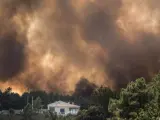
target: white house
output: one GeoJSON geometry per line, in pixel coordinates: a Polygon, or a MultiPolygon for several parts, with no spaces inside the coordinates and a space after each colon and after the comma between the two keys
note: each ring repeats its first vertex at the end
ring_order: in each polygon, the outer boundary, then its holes
{"type": "Polygon", "coordinates": [[[73,104],[67,103],[62,101],[58,101],[50,104],[48,104],[48,110],[52,111],[56,113],[58,114],[56,115],[66,115],[70,114],[73,115],[77,115],[78,112],[80,108],[80,106],[73,104]]]}

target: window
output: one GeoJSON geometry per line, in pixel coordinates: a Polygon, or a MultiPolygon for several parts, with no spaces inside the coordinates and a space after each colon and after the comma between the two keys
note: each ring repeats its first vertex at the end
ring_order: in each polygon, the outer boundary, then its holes
{"type": "Polygon", "coordinates": [[[65,114],[65,109],[60,109],[60,113],[63,114],[65,114]]]}
{"type": "Polygon", "coordinates": [[[76,113],[76,109],[74,108],[69,108],[70,113],[75,114],[76,113]]]}

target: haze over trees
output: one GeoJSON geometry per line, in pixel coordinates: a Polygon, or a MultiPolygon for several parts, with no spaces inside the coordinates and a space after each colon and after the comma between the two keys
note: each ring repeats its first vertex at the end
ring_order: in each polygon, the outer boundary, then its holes
{"type": "Polygon", "coordinates": [[[24,119],[31,119],[34,115],[33,113],[41,108],[46,108],[47,103],[53,102],[59,100],[74,102],[79,105],[81,105],[81,109],[77,116],[73,117],[74,116],[60,117],[62,118],[57,117],[49,112],[44,114],[43,116],[48,116],[48,118],[53,118],[56,120],[107,120],[105,119],[112,120],[155,120],[160,118],[160,74],[155,75],[150,82],[146,82],[144,78],[139,78],[134,81],[130,82],[127,86],[119,91],[113,91],[106,87],[101,86],[101,87],[94,86],[94,85],[89,83],[86,79],[82,79],[73,95],[62,95],[58,93],[47,93],[43,91],[32,91],[29,93],[25,93],[21,96],[16,93],[13,93],[11,88],[7,88],[4,92],[0,91],[0,100],[1,110],[4,109],[12,110],[13,109],[24,109],[24,113],[22,115],[24,119]],[[34,99],[34,105],[32,110],[31,103],[31,97],[35,98],[34,99]],[[82,84],[83,88],[80,87],[82,84]]]}

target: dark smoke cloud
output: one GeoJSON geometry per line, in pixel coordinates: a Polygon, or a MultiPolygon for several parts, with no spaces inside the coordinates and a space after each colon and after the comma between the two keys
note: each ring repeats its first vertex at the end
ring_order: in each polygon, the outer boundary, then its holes
{"type": "Polygon", "coordinates": [[[100,6],[94,3],[91,3],[87,5],[85,10],[84,10],[85,13],[85,14],[82,26],[82,34],[81,34],[85,40],[92,40],[96,41],[102,45],[102,46],[106,48],[112,44],[115,40],[120,39],[117,33],[116,22],[117,17],[119,8],[120,8],[121,4],[120,0],[119,1],[115,0],[111,1],[107,1],[108,4],[104,5],[103,8],[100,8],[100,6]],[[85,12],[86,11],[88,11],[90,12],[85,12]],[[113,6],[114,8],[114,9],[112,8],[113,6]]]}
{"type": "MultiPolygon", "coordinates": [[[[81,21],[78,15],[75,10],[74,6],[72,4],[72,0],[68,1],[62,0],[56,0],[52,1],[52,3],[55,7],[53,11],[55,12],[51,12],[50,11],[49,17],[45,18],[44,23],[45,21],[46,26],[52,31],[48,31],[50,32],[54,31],[55,32],[51,33],[51,37],[55,37],[53,38],[56,39],[56,43],[59,46],[61,46],[60,50],[63,51],[63,54],[70,57],[68,57],[69,62],[70,60],[76,64],[84,64],[84,60],[85,62],[87,57],[86,54],[81,49],[77,43],[76,26],[80,24],[81,21]]],[[[49,40],[49,43],[51,43],[49,47],[54,50],[55,50],[55,48],[53,46],[53,45],[55,42],[54,40],[49,40]]],[[[59,48],[56,49],[57,50],[59,50],[59,48]]],[[[51,10],[52,11],[52,8],[50,8],[51,10]]]]}
{"type": "MultiPolygon", "coordinates": [[[[138,0],[133,1],[129,0],[95,0],[94,2],[77,0],[78,1],[70,0],[6,0],[0,1],[0,10],[4,12],[0,14],[0,79],[10,80],[17,81],[14,77],[20,74],[20,83],[25,87],[32,89],[42,89],[48,91],[53,91],[58,88],[62,88],[66,91],[71,89],[78,82],[75,91],[75,94],[89,95],[93,88],[95,87],[92,82],[103,84],[104,83],[109,86],[113,86],[116,88],[122,87],[131,81],[139,77],[144,77],[148,79],[154,74],[158,72],[160,68],[160,53],[159,42],[160,36],[149,29],[150,27],[148,15],[147,12],[142,13],[145,10],[155,13],[159,7],[155,4],[156,0],[150,2],[147,0],[142,4],[142,8],[148,7],[148,9],[144,9],[140,10],[134,14],[134,12],[130,12],[130,7],[140,5],[138,0]],[[84,79],[79,82],[79,78],[83,76],[89,80],[84,79]],[[123,22],[119,25],[118,23],[119,18],[123,22]],[[137,19],[142,17],[140,16],[144,16],[145,20],[137,19]],[[135,21],[130,18],[131,16],[135,16],[135,21]],[[123,26],[129,26],[122,30],[123,26]],[[134,38],[133,42],[131,42],[131,38],[134,38]],[[25,30],[21,30],[24,26],[25,30]],[[95,45],[95,49],[91,47],[95,45]],[[128,19],[132,21],[127,22],[128,19]],[[85,93],[87,91],[90,93],[85,93]]],[[[153,16],[154,20],[157,22],[153,16]]]]}
{"type": "MultiPolygon", "coordinates": [[[[119,16],[118,16],[120,9],[122,6],[121,0],[117,1],[107,2],[112,6],[107,6],[103,9],[99,9],[98,5],[92,4],[86,7],[93,12],[86,12],[86,14],[82,29],[82,36],[87,40],[92,40],[96,41],[102,45],[106,49],[108,57],[106,67],[106,72],[111,80],[113,80],[115,85],[114,87],[118,88],[122,87],[127,84],[127,83],[136,79],[140,77],[144,77],[148,80],[156,73],[159,71],[160,67],[159,68],[160,60],[160,49],[158,46],[159,42],[160,44],[159,37],[148,33],[144,33],[143,31],[139,33],[141,37],[139,38],[135,38],[135,42],[130,44],[130,40],[125,38],[125,36],[121,34],[121,30],[117,27],[116,22],[119,16]],[[116,9],[112,9],[112,7],[116,7],[116,9]],[[116,2],[115,6],[112,4],[116,2]]],[[[153,2],[151,6],[152,6],[154,2],[153,2]]]]}
{"type": "Polygon", "coordinates": [[[159,37],[147,34],[143,34],[140,41],[138,41],[133,44],[128,43],[124,41],[125,42],[122,42],[116,46],[116,49],[112,49],[109,53],[109,58],[107,68],[108,71],[107,71],[112,79],[115,80],[115,85],[116,83],[117,88],[122,87],[127,83],[136,79],[140,77],[144,77],[148,80],[155,74],[159,72],[160,66],[159,68],[160,62],[160,49],[158,46],[159,43],[160,45],[159,37]]]}
{"type": "Polygon", "coordinates": [[[12,77],[16,76],[24,70],[26,61],[27,55],[25,52],[25,47],[27,44],[26,35],[24,34],[20,34],[18,33],[18,29],[19,29],[13,21],[13,17],[17,15],[18,13],[22,13],[22,15],[25,13],[29,13],[36,9],[36,7],[40,5],[41,1],[37,0],[31,1],[33,0],[4,0],[0,1],[0,11],[1,9],[0,18],[0,80],[2,81],[6,81],[11,80],[12,77]]]}
{"type": "Polygon", "coordinates": [[[2,9],[8,9],[8,12],[12,13],[15,12],[17,12],[15,11],[20,9],[29,10],[34,10],[40,6],[42,4],[43,0],[3,0],[0,2],[0,6],[4,8],[2,9]]]}
{"type": "Polygon", "coordinates": [[[94,83],[89,82],[86,78],[81,78],[79,82],[76,84],[76,88],[74,94],[76,96],[87,97],[91,96],[91,95],[93,92],[97,87],[94,83]]]}
{"type": "Polygon", "coordinates": [[[0,79],[3,80],[7,80],[7,79],[12,77],[16,75],[23,70],[24,60],[25,56],[24,55],[24,45],[17,41],[16,40],[16,36],[15,36],[16,34],[14,33],[12,34],[8,34],[0,37],[0,79]]]}

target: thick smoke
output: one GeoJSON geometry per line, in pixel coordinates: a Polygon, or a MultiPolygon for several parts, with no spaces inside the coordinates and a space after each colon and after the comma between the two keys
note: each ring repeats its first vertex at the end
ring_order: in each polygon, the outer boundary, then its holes
{"type": "Polygon", "coordinates": [[[86,79],[85,78],[81,78],[79,82],[76,84],[76,88],[74,94],[76,96],[87,97],[91,96],[91,95],[93,92],[97,87],[96,85],[90,82],[86,79]]]}
{"type": "Polygon", "coordinates": [[[7,33],[6,37],[4,34],[0,39],[0,76],[1,80],[7,80],[9,78],[13,77],[17,74],[23,70],[24,58],[25,58],[24,53],[24,48],[23,44],[22,44],[17,41],[16,40],[15,35],[10,35],[10,34],[8,35],[7,33]]]}
{"type": "Polygon", "coordinates": [[[160,48],[159,47],[159,33],[160,15],[159,11],[158,0],[133,0],[54,0],[2,0],[0,3],[0,56],[0,76],[1,82],[0,87],[4,88],[10,85],[15,91],[22,92],[28,89],[37,89],[49,91],[53,91],[58,89],[62,92],[70,92],[75,90],[75,86],[82,77],[84,77],[97,85],[106,85],[112,88],[119,88],[124,86],[130,81],[134,80],[139,77],[144,77],[148,79],[159,71],[160,48]]]}

